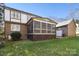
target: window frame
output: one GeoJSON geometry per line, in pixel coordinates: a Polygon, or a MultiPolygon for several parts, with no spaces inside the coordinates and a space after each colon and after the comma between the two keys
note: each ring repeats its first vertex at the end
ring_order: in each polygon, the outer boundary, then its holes
{"type": "Polygon", "coordinates": [[[15,11],[13,10],[11,10],[11,19],[15,19],[15,11]]]}
{"type": "Polygon", "coordinates": [[[21,14],[20,16],[21,13],[19,11],[11,10],[11,19],[15,19],[20,20],[21,18],[21,14]]]}
{"type": "Polygon", "coordinates": [[[51,30],[52,25],[51,27],[51,25],[52,24],[47,24],[47,29],[48,31],[51,30]],[[49,25],[50,25],[50,27],[49,29],[49,25]]]}
{"type": "Polygon", "coordinates": [[[42,23],[42,30],[46,30],[46,23],[42,23]]]}
{"type": "Polygon", "coordinates": [[[33,28],[34,30],[40,30],[41,27],[40,27],[41,24],[40,24],[40,22],[37,21],[33,21],[33,28]],[[37,23],[34,23],[37,22],[37,23]],[[38,24],[39,23],[39,24],[38,24]]]}
{"type": "Polygon", "coordinates": [[[20,24],[11,24],[11,31],[20,31],[21,27],[20,28],[20,24]],[[18,29],[18,27],[19,27],[19,28],[18,29]],[[16,28],[16,29],[15,30],[15,28],[16,28]]]}

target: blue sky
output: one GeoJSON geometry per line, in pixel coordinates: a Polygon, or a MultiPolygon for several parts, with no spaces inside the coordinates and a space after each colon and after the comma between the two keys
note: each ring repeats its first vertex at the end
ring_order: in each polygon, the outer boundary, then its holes
{"type": "Polygon", "coordinates": [[[69,4],[65,3],[9,3],[5,5],[18,9],[23,10],[27,12],[28,12],[39,15],[39,16],[48,17],[53,17],[62,18],[66,18],[69,14],[71,11],[72,10],[76,9],[74,8],[79,8],[79,4],[71,4],[67,3],[69,4]]]}

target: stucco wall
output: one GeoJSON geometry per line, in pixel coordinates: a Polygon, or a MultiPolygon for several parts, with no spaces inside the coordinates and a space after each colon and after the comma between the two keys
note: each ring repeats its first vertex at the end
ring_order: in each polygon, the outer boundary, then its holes
{"type": "Polygon", "coordinates": [[[4,10],[5,14],[5,21],[10,21],[10,10],[8,9],[6,9],[4,10]]]}

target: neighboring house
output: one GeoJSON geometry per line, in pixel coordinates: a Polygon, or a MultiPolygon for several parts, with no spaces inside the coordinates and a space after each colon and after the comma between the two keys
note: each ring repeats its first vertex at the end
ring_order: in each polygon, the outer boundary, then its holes
{"type": "Polygon", "coordinates": [[[76,35],[79,36],[79,23],[76,23],[76,35]]]}
{"type": "Polygon", "coordinates": [[[76,36],[79,36],[79,20],[75,20],[76,26],[76,36]]]}
{"type": "Polygon", "coordinates": [[[30,19],[27,24],[28,26],[27,25],[28,29],[28,38],[31,39],[35,40],[36,38],[37,40],[50,39],[55,38],[56,34],[56,22],[48,18],[38,18],[34,17],[30,19]]]}
{"type": "Polygon", "coordinates": [[[74,20],[72,19],[70,20],[64,21],[57,24],[56,27],[56,35],[57,37],[61,36],[62,37],[67,37],[65,36],[71,37],[76,36],[76,25],[74,20]]]}

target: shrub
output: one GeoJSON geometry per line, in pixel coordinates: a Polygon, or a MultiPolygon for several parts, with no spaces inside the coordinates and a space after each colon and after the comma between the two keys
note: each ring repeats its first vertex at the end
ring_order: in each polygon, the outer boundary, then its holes
{"type": "Polygon", "coordinates": [[[11,36],[12,40],[16,41],[21,39],[21,33],[17,31],[13,32],[12,31],[11,36]]]}
{"type": "Polygon", "coordinates": [[[4,43],[6,43],[4,41],[0,41],[0,48],[4,47],[4,43]]]}
{"type": "Polygon", "coordinates": [[[0,48],[4,47],[4,43],[6,42],[3,41],[3,37],[1,36],[0,36],[0,48]]]}

